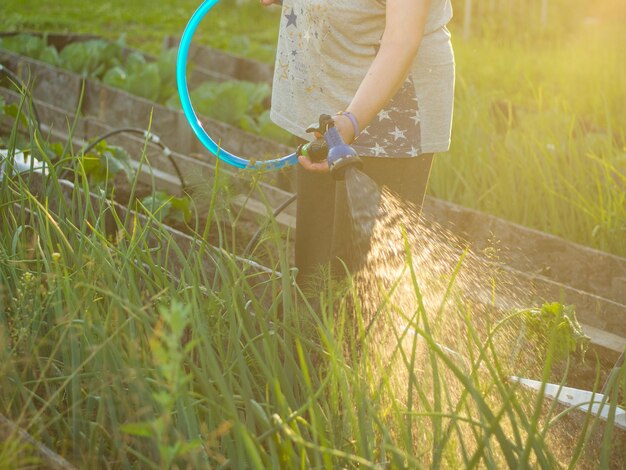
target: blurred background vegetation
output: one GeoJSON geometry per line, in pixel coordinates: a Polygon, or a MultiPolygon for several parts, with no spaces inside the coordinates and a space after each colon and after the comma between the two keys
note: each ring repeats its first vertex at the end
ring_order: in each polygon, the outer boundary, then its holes
{"type": "MultiPolygon", "coordinates": [[[[626,135],[626,48],[626,3],[620,0],[453,0],[455,15],[451,27],[456,54],[458,74],[452,149],[436,161],[430,187],[430,194],[626,257],[626,135]]],[[[31,0],[5,0],[0,30],[93,33],[114,40],[124,33],[127,44],[156,55],[160,53],[165,35],[180,35],[199,0],[149,2],[144,0],[95,2],[74,0],[47,2],[31,0]]],[[[279,7],[263,8],[254,0],[223,0],[216,5],[196,34],[195,42],[272,63],[280,11],[279,7]]]]}

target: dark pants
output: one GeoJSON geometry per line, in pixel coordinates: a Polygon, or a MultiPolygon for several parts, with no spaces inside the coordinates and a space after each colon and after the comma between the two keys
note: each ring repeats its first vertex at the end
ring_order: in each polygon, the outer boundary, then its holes
{"type": "MultiPolygon", "coordinates": [[[[352,241],[352,222],[346,194],[346,182],[337,182],[328,174],[311,173],[298,166],[297,181],[297,191],[298,195],[296,219],[295,262],[299,272],[298,279],[301,283],[318,277],[321,270],[346,265],[351,271],[358,266],[367,254],[365,247],[355,253],[352,241]]],[[[421,210],[432,164],[433,154],[425,154],[414,158],[387,158],[361,157],[364,162],[362,171],[376,182],[379,188],[385,187],[398,196],[401,200],[409,202],[417,211],[421,210]]]]}

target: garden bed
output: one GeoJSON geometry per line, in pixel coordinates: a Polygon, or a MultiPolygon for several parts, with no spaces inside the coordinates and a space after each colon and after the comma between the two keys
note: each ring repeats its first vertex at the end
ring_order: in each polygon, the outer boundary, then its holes
{"type": "MultiPolygon", "coordinates": [[[[427,198],[424,210],[427,218],[452,229],[470,242],[476,252],[488,247],[492,240],[497,240],[501,264],[542,297],[575,305],[580,319],[595,342],[614,352],[622,350],[626,335],[625,306],[626,260],[482,213],[432,198],[427,198]]],[[[197,141],[182,112],[167,108],[119,90],[31,59],[0,50],[1,62],[24,77],[31,76],[34,96],[44,122],[53,131],[62,134],[68,119],[72,120],[77,109],[81,116],[75,135],[87,140],[107,131],[115,126],[150,127],[172,151],[190,185],[209,180],[215,172],[215,161],[197,141]]],[[[288,171],[272,174],[259,184],[259,192],[253,195],[245,187],[251,183],[248,178],[240,179],[241,172],[231,172],[236,189],[232,199],[235,204],[263,216],[289,198],[292,184],[288,171]]],[[[219,122],[207,120],[207,124],[232,152],[247,155],[274,155],[288,153],[290,149],[219,122]]],[[[201,48],[193,48],[191,55],[192,60],[219,60],[221,71],[231,73],[240,78],[251,70],[268,79],[272,68],[258,63],[201,48]]],[[[152,169],[144,175],[144,180],[154,180],[157,186],[174,191],[181,189],[171,165],[158,148],[147,151],[152,169]]],[[[278,219],[286,228],[293,229],[295,208],[291,207],[278,219]]],[[[146,140],[136,137],[117,137],[122,144],[140,148],[146,140]]],[[[199,66],[195,69],[201,75],[206,67],[199,66]]],[[[166,45],[175,45],[175,40],[168,39],[166,45]]]]}
{"type": "MultiPolygon", "coordinates": [[[[264,82],[271,83],[273,78],[273,66],[268,64],[247,58],[237,57],[222,51],[192,43],[189,48],[188,60],[193,66],[192,71],[200,77],[207,79],[214,77],[219,73],[219,77],[226,80],[231,79],[246,80],[256,82],[264,82]]],[[[178,48],[180,43],[180,39],[175,37],[168,36],[164,40],[162,49],[166,50],[173,47],[178,48]]]]}
{"type": "MultiPolygon", "coordinates": [[[[624,365],[605,380],[626,340],[610,331],[610,309],[625,302],[616,297],[623,264],[568,246],[494,218],[429,198],[425,216],[469,241],[471,250],[459,274],[459,302],[443,306],[463,324],[456,329],[428,303],[416,324],[435,327],[411,338],[405,349],[393,334],[353,334],[369,321],[334,289],[321,292],[320,305],[305,309],[287,261],[288,244],[278,240],[274,222],[252,252],[255,260],[274,255],[272,266],[286,276],[261,273],[268,289],[262,303],[247,279],[256,272],[225,252],[205,252],[216,232],[215,224],[183,234],[198,242],[199,249],[181,249],[157,216],[136,203],[145,187],[181,196],[181,183],[165,151],[140,132],[106,137],[107,143],[127,149],[133,158],[133,181],[120,174],[103,187],[82,170],[104,153],[83,150],[99,136],[114,130],[118,124],[58,107],[45,108],[41,135],[24,119],[4,121],[21,129],[18,148],[52,156],[51,177],[36,190],[32,179],[1,180],[0,235],[1,364],[0,460],[8,467],[45,465],[26,443],[34,439],[79,467],[239,468],[247,465],[326,468],[515,467],[624,468],[624,365]],[[615,414],[603,420],[548,398],[558,384],[605,392],[615,414]],[[613,348],[593,347],[580,361],[581,329],[558,315],[573,309],[557,302],[537,308],[521,288],[551,301],[565,300],[596,323],[598,337],[616,339],[613,348]],[[62,209],[54,213],[46,207],[58,192],[55,174],[98,197],[70,188],[73,199],[57,197],[62,209]],[[137,223],[121,223],[105,193],[138,210],[137,223]],[[15,431],[6,432],[3,416],[32,437],[19,445],[15,431]],[[537,380],[533,389],[521,388],[510,375],[537,380]],[[513,295],[484,296],[497,283],[513,295]],[[463,284],[475,263],[481,268],[476,281],[463,284]],[[589,264],[598,271],[580,276],[577,270],[589,264]],[[152,170],[138,172],[138,156],[152,170]],[[508,300],[517,313],[497,309],[508,300]],[[389,362],[387,344],[400,354],[389,362]],[[162,259],[172,269],[169,275],[157,265],[162,259]]],[[[596,128],[617,129],[623,117],[614,77],[619,75],[617,47],[603,47],[620,25],[596,25],[607,33],[595,38],[569,18],[587,10],[573,9],[564,20],[557,14],[549,33],[506,42],[529,28],[520,16],[502,35],[491,7],[472,32],[485,31],[485,41],[464,41],[455,33],[459,77],[455,115],[458,120],[450,153],[437,161],[429,186],[432,194],[626,257],[623,165],[622,144],[602,135],[579,134],[579,115],[596,128]],[[489,114],[497,102],[504,103],[501,120],[489,114]],[[478,55],[489,67],[474,67],[478,55]]],[[[5,29],[60,28],[115,35],[110,25],[121,25],[133,42],[156,52],[165,34],[179,34],[197,4],[174,2],[150,6],[145,2],[112,9],[106,5],[39,8],[37,18],[27,13],[37,2],[14,2],[5,29]]],[[[250,229],[258,227],[277,203],[266,204],[264,182],[278,201],[293,195],[290,174],[231,172],[202,152],[182,152],[156,132],[188,175],[213,192],[208,219],[241,225],[240,207],[258,206],[258,216],[251,210],[250,229]]],[[[238,1],[220,3],[203,22],[194,41],[270,58],[281,9],[238,1]]],[[[193,47],[194,77],[209,72],[222,57],[210,56],[207,68],[193,47]]],[[[220,225],[219,247],[235,254],[230,225],[220,225]]],[[[440,256],[453,265],[464,248],[452,235],[452,257],[440,256]]],[[[0,148],[14,149],[14,140],[0,134],[0,148]]],[[[565,388],[566,398],[589,397],[565,388]]],[[[294,219],[283,218],[280,225],[288,231],[294,219]]],[[[146,128],[147,116],[131,127],[146,128]]],[[[220,65],[220,73],[242,68],[220,65]]],[[[36,105],[47,106],[43,95],[36,105]]]]}
{"type": "MultiPolygon", "coordinates": [[[[224,279],[224,274],[229,271],[218,267],[226,259],[234,261],[238,267],[253,283],[257,292],[261,293],[270,278],[280,276],[280,273],[246,258],[239,257],[207,243],[204,239],[183,232],[165,223],[157,222],[147,215],[130,209],[125,205],[111,199],[105,199],[94,193],[88,193],[68,180],[59,179],[55,182],[39,171],[23,173],[20,177],[30,193],[38,199],[47,201],[46,212],[52,220],[57,220],[61,223],[79,227],[85,223],[91,227],[97,227],[101,234],[112,240],[119,236],[121,231],[125,230],[129,233],[139,231],[146,231],[145,250],[153,255],[153,265],[142,265],[147,270],[158,268],[173,279],[180,280],[181,259],[189,258],[191,252],[204,252],[203,263],[209,284],[233,282],[233,279],[224,279]],[[172,246],[176,246],[177,256],[167,256],[172,246]],[[69,209],[82,205],[88,209],[84,212],[69,209]],[[80,213],[79,218],[69,215],[80,213]]],[[[22,211],[30,212],[28,207],[15,203],[14,208],[18,214],[22,211]]],[[[143,264],[138,259],[138,265],[143,264]]]]}

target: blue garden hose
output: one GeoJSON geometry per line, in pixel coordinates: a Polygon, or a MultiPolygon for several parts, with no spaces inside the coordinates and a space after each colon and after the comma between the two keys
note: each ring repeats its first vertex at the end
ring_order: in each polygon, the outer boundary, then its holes
{"type": "Polygon", "coordinates": [[[196,30],[199,24],[209,11],[219,0],[206,0],[199,7],[188,22],[181,39],[178,52],[176,69],[177,87],[183,111],[190,125],[200,142],[214,155],[230,165],[243,169],[278,169],[298,163],[296,152],[273,160],[253,161],[237,156],[223,149],[210,137],[202,126],[198,117],[191,103],[188,87],[186,72],[189,48],[196,30]]]}

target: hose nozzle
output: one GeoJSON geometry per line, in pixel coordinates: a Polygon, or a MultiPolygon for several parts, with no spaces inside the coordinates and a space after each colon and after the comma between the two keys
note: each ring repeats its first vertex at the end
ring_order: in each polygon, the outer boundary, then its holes
{"type": "Polygon", "coordinates": [[[326,142],[323,138],[319,138],[319,139],[299,145],[296,151],[296,155],[300,156],[300,155],[308,157],[312,162],[320,162],[327,159],[328,153],[328,146],[326,142]]]}
{"type": "Polygon", "coordinates": [[[319,119],[319,129],[315,129],[319,132],[322,133],[328,147],[328,154],[327,159],[332,176],[337,180],[343,180],[346,169],[351,166],[355,166],[362,169],[363,164],[356,151],[349,145],[345,143],[335,126],[332,117],[328,115],[321,115],[319,119]]]}
{"type": "Polygon", "coordinates": [[[336,128],[333,126],[328,128],[324,136],[329,148],[328,156],[327,158],[331,174],[337,180],[343,180],[346,169],[351,166],[355,166],[360,169],[364,164],[353,147],[345,143],[336,128]]]}

